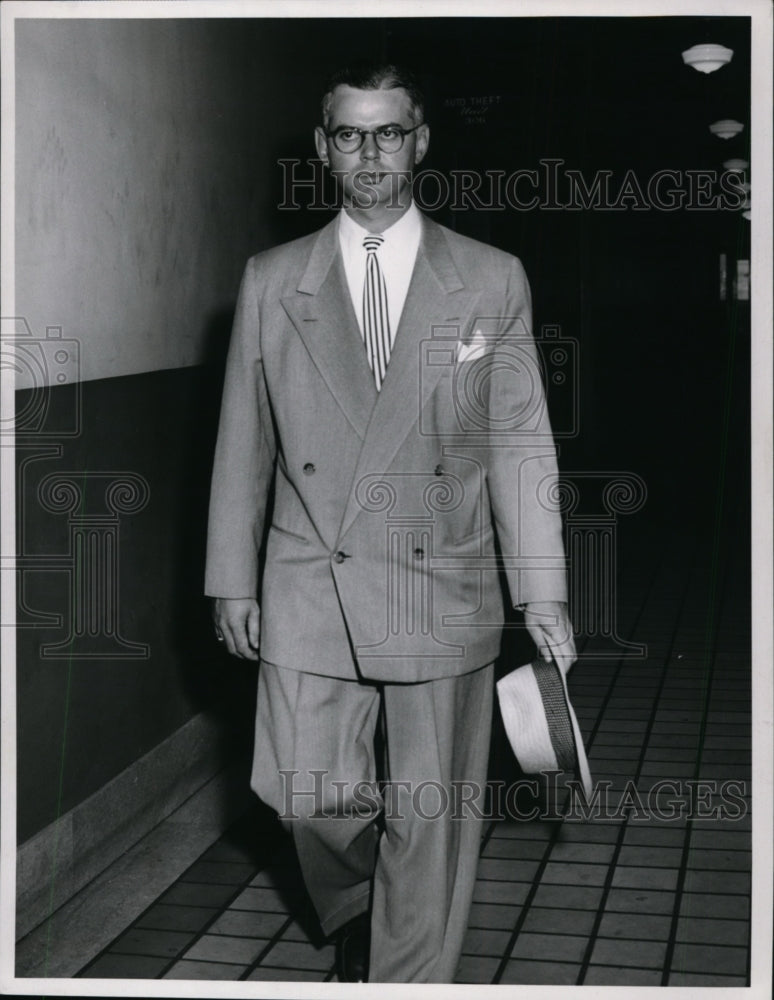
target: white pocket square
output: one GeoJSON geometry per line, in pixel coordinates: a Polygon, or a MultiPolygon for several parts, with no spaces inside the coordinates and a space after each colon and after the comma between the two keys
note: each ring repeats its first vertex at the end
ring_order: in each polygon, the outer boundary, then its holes
{"type": "Polygon", "coordinates": [[[480,329],[476,329],[474,333],[473,337],[469,343],[460,342],[458,345],[456,361],[458,363],[475,360],[481,357],[486,351],[489,342],[483,333],[480,329]]]}

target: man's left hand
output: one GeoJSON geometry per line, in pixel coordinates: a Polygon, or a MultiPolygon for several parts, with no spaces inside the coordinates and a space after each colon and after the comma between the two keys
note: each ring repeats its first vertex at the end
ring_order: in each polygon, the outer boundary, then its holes
{"type": "Polygon", "coordinates": [[[565,675],[577,658],[572,625],[569,619],[567,604],[559,602],[533,602],[525,605],[523,610],[526,627],[538,650],[540,657],[547,661],[554,660],[565,675]]]}

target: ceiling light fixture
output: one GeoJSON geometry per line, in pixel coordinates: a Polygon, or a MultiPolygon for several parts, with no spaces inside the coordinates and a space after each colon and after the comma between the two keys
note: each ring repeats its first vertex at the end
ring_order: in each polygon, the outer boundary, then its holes
{"type": "Polygon", "coordinates": [[[736,172],[744,172],[749,165],[749,162],[743,159],[737,158],[733,158],[723,162],[723,166],[726,170],[736,172]]]}
{"type": "Polygon", "coordinates": [[[703,73],[708,74],[715,71],[730,61],[734,51],[718,44],[698,44],[682,52],[682,56],[684,63],[703,73]]]}
{"type": "Polygon", "coordinates": [[[708,127],[713,135],[726,140],[731,138],[742,132],[744,127],[742,123],[729,119],[723,119],[715,122],[708,127]]]}

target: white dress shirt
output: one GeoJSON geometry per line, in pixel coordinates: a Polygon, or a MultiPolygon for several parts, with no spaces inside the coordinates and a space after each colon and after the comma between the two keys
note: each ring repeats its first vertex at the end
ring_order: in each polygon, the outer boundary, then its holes
{"type": "MultiPolygon", "coordinates": [[[[386,286],[390,326],[391,347],[394,341],[412,275],[421,236],[422,222],[420,213],[413,200],[409,208],[400,219],[381,233],[385,240],[376,253],[386,286]]],[[[367,253],[363,246],[363,239],[371,234],[357,223],[342,209],[340,213],[338,235],[347,282],[360,331],[363,337],[363,294],[367,253]]]]}

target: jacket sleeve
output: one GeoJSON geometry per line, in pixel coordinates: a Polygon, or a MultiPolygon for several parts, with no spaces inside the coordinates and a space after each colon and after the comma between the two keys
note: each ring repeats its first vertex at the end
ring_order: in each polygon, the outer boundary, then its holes
{"type": "Polygon", "coordinates": [[[276,455],[276,441],[261,355],[257,263],[253,258],[247,265],[240,288],[227,361],[210,496],[205,587],[206,595],[228,598],[256,597],[258,586],[258,560],[276,455]]]}
{"type": "Polygon", "coordinates": [[[557,505],[558,472],[556,454],[543,387],[538,351],[532,334],[531,299],[527,278],[519,259],[512,258],[501,334],[489,359],[488,393],[490,412],[488,479],[489,496],[513,606],[520,606],[530,602],[567,600],[566,566],[561,517],[557,505]]]}

